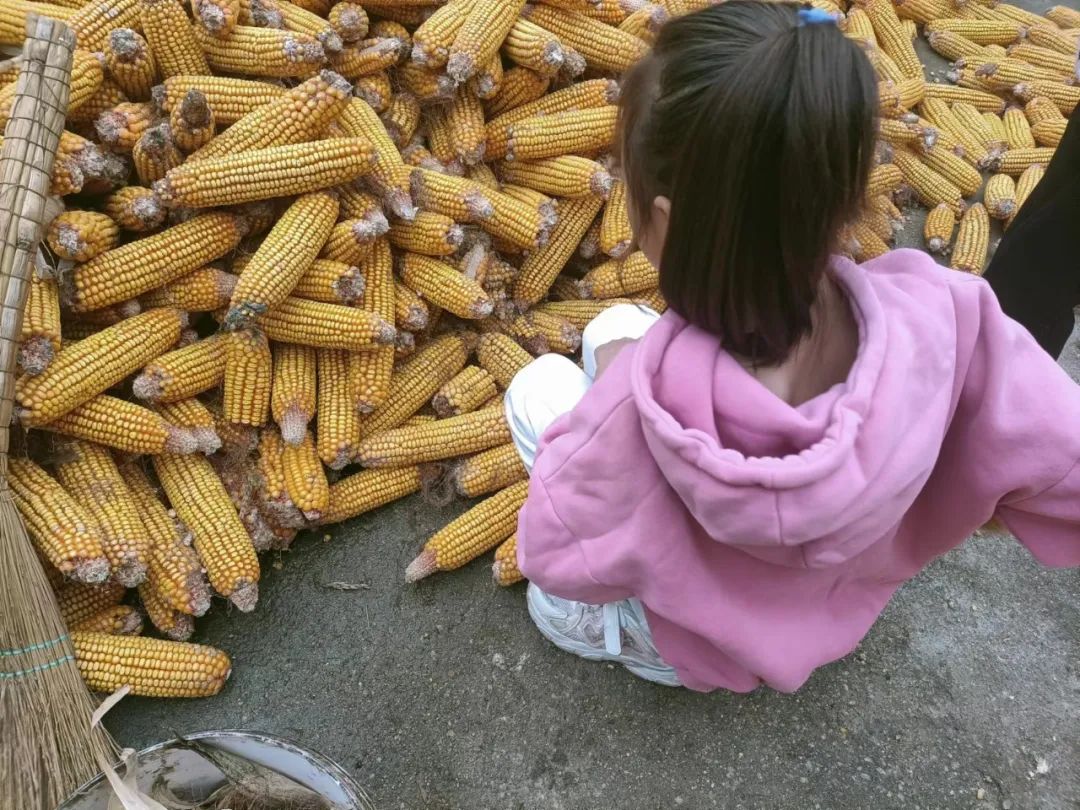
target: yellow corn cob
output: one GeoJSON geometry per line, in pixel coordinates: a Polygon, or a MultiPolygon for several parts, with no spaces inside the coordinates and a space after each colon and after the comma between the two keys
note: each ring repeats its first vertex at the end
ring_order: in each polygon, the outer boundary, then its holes
{"type": "MultiPolygon", "coordinates": [[[[857,7],[851,9],[841,22],[841,28],[846,36],[869,47],[877,48],[878,44],[869,18],[864,9],[857,7]]],[[[897,8],[900,13],[902,6],[897,8]]]]}
{"type": "Polygon", "coordinates": [[[210,69],[185,10],[177,0],[140,0],[141,6],[139,19],[145,37],[162,76],[167,77],[183,75],[210,75],[210,69]]]}
{"type": "Polygon", "coordinates": [[[217,433],[214,415],[198,399],[191,398],[170,403],[159,403],[155,406],[159,413],[171,424],[188,430],[194,438],[198,450],[209,456],[220,449],[223,443],[217,433]]]}
{"type": "Polygon", "coordinates": [[[1037,122],[1031,126],[1031,132],[1035,140],[1040,146],[1047,147],[1056,147],[1060,144],[1065,132],[1068,122],[1065,118],[1054,120],[1045,120],[1037,122]]]}
{"type": "Polygon", "coordinates": [[[455,416],[476,411],[485,403],[497,395],[497,391],[494,378],[486,371],[476,366],[468,366],[439,389],[432,400],[432,405],[437,414],[441,417],[455,416]]]}
{"type": "Polygon", "coordinates": [[[257,322],[272,340],[321,348],[335,348],[356,351],[372,348],[379,345],[392,345],[396,333],[392,325],[373,313],[366,310],[307,300],[290,296],[281,304],[258,318],[257,322]]]}
{"type": "Polygon", "coordinates": [[[112,635],[139,635],[142,631],[142,619],[138,611],[127,605],[116,605],[105,609],[69,627],[71,631],[98,633],[112,635]]]}
{"type": "Polygon", "coordinates": [[[52,279],[43,279],[36,273],[32,273],[21,327],[18,363],[23,372],[35,376],[46,369],[61,348],[61,332],[59,294],[56,282],[52,279]]]}
{"type": "Polygon", "coordinates": [[[149,189],[137,186],[127,186],[117,190],[104,199],[101,208],[119,227],[127,231],[140,232],[154,229],[161,225],[164,220],[166,212],[154,193],[149,189]]]}
{"type": "Polygon", "coordinates": [[[397,427],[423,407],[442,385],[464,367],[469,350],[465,340],[456,335],[446,335],[432,341],[419,350],[396,370],[391,378],[387,395],[383,403],[361,419],[361,436],[371,435],[397,427]]]}
{"type": "Polygon", "coordinates": [[[499,90],[504,74],[504,70],[501,56],[497,53],[484,65],[477,72],[468,82],[468,90],[481,100],[486,100],[494,97],[499,90]]]}
{"type": "Polygon", "coordinates": [[[235,124],[190,157],[194,160],[223,157],[242,152],[315,140],[345,107],[349,100],[350,86],[339,74],[324,70],[278,97],[244,115],[235,124]]]}
{"type": "Polygon", "coordinates": [[[848,232],[852,241],[851,248],[854,259],[859,262],[865,262],[889,252],[889,247],[873,228],[863,219],[856,222],[849,228],[848,232]]]}
{"type": "Polygon", "coordinates": [[[397,147],[402,148],[407,145],[412,138],[419,124],[421,113],[420,105],[414,96],[406,92],[402,92],[393,95],[386,110],[382,115],[382,120],[392,141],[397,147]]]}
{"type": "MultiPolygon", "coordinates": [[[[548,301],[536,307],[536,311],[548,313],[558,316],[568,321],[579,329],[584,329],[587,324],[603,311],[612,306],[622,303],[635,303],[629,299],[623,298],[612,298],[610,299],[580,300],[548,301]]],[[[639,301],[643,300],[641,296],[651,294],[652,290],[635,297],[639,301]]]]}
{"type": "Polygon", "coordinates": [[[1024,107],[1024,112],[1026,120],[1032,125],[1046,121],[1064,121],[1065,117],[1060,111],[1055,103],[1045,97],[1037,96],[1027,102],[1024,107]]]}
{"type": "Polygon", "coordinates": [[[167,122],[148,129],[137,141],[132,151],[132,157],[135,168],[141,183],[148,186],[164,177],[168,171],[183,162],[183,155],[172,141],[171,130],[167,122]]]}
{"type": "Polygon", "coordinates": [[[292,292],[294,296],[311,300],[337,304],[353,304],[362,298],[365,287],[364,277],[359,267],[329,259],[317,259],[306,269],[292,292]]]}
{"type": "Polygon", "coordinates": [[[369,18],[363,6],[352,2],[341,2],[331,7],[328,17],[330,23],[343,41],[350,44],[361,40],[367,36],[369,28],[369,18]]]}
{"type": "MultiPolygon", "coordinates": [[[[216,38],[197,25],[192,29],[195,41],[202,50],[209,65],[216,71],[235,75],[286,78],[305,78],[317,72],[325,59],[324,47],[313,37],[297,32],[243,25],[237,25],[226,38],[216,38]]],[[[190,73],[198,71],[187,70],[182,72],[190,73]]]]}
{"type": "Polygon", "coordinates": [[[453,137],[449,121],[449,104],[435,110],[427,120],[427,144],[431,154],[441,165],[455,167],[454,174],[459,175],[463,173],[454,147],[453,137]]]}
{"type": "Polygon", "coordinates": [[[182,348],[163,354],[147,365],[131,386],[136,397],[153,402],[174,402],[192,397],[218,386],[224,378],[226,358],[226,337],[222,335],[212,335],[182,348]]]}
{"type": "Polygon", "coordinates": [[[486,127],[487,142],[485,152],[486,160],[500,159],[506,156],[509,139],[510,129],[513,125],[538,116],[549,116],[570,111],[603,108],[614,104],[618,99],[618,85],[613,81],[598,79],[578,83],[523,104],[518,105],[489,121],[486,127]]]}
{"type": "Polygon", "coordinates": [[[489,119],[495,118],[542,97],[550,86],[551,78],[522,67],[514,67],[506,70],[497,92],[489,99],[485,101],[485,113],[489,119]]]}
{"type": "Polygon", "coordinates": [[[990,112],[996,114],[1001,114],[1005,107],[1005,103],[1001,98],[983,90],[932,83],[928,83],[926,87],[926,98],[939,100],[951,104],[958,102],[963,102],[971,105],[981,112],[990,112]]]}
{"type": "Polygon", "coordinates": [[[449,49],[445,70],[455,82],[461,83],[466,81],[497,54],[501,45],[525,6],[525,0],[476,0],[458,30],[449,49]]]}
{"type": "Polygon", "coordinates": [[[997,168],[1002,173],[1014,176],[1019,176],[1029,167],[1036,164],[1047,165],[1053,156],[1055,149],[1048,147],[1036,147],[1034,148],[1008,150],[1002,155],[997,168]]]}
{"type": "Polygon", "coordinates": [[[72,276],[74,291],[72,311],[84,312],[121,302],[169,283],[216,259],[236,246],[241,236],[240,224],[235,216],[222,212],[204,214],[173,226],[160,233],[115,248],[76,268],[72,276]]]}
{"type": "Polygon", "coordinates": [[[461,245],[464,239],[464,230],[448,216],[427,211],[420,211],[413,221],[396,220],[391,226],[388,235],[390,243],[400,249],[431,256],[445,256],[453,254],[461,245]]]}
{"type": "Polygon", "coordinates": [[[83,583],[100,583],[109,576],[109,562],[105,555],[101,531],[92,514],[44,470],[28,459],[13,457],[9,461],[9,480],[15,503],[36,549],[58,570],[66,576],[83,583]]]}
{"type": "Polygon", "coordinates": [[[70,440],[64,443],[62,456],[56,467],[59,482],[89,513],[100,528],[103,549],[115,579],[127,587],[134,587],[146,578],[150,542],[149,537],[139,517],[138,510],[108,450],[98,445],[80,440],[70,440]]]}
{"type": "Polygon", "coordinates": [[[359,422],[350,390],[350,353],[341,350],[321,349],[318,353],[318,395],[317,440],[318,457],[331,469],[340,470],[353,460],[360,434],[359,422]]]}
{"type": "Polygon", "coordinates": [[[157,66],[146,40],[131,28],[116,28],[109,33],[105,48],[105,60],[108,71],[112,79],[129,98],[138,101],[146,101],[150,99],[152,89],[157,80],[157,66]]]}
{"type": "Polygon", "coordinates": [[[991,154],[981,139],[967,128],[947,105],[941,99],[924,99],[922,107],[923,114],[936,126],[940,129],[948,132],[963,146],[965,159],[979,168],[984,168],[992,163],[996,156],[991,154]]]}
{"type": "Polygon", "coordinates": [[[941,203],[930,210],[925,223],[924,236],[928,249],[935,253],[943,253],[951,246],[953,232],[956,225],[956,214],[947,204],[941,203]]]}
{"type": "Polygon", "coordinates": [[[1009,57],[1025,62],[1036,67],[1051,71],[1067,81],[1074,76],[1075,63],[1071,55],[1064,54],[1052,49],[1041,47],[1028,41],[1024,41],[1011,47],[1008,51],[1009,57]]]}
{"type": "Polygon", "coordinates": [[[1045,17],[1055,24],[1065,29],[1076,28],[1080,28],[1080,11],[1068,6],[1058,5],[1050,8],[1045,12],[1045,17]]]}
{"type": "Polygon", "coordinates": [[[215,77],[207,75],[172,75],[154,90],[154,100],[164,111],[169,112],[183,100],[189,90],[196,89],[203,93],[214,113],[218,125],[232,125],[257,108],[283,96],[287,92],[286,88],[265,82],[225,77],[215,77]]]}
{"type": "Polygon", "coordinates": [[[271,410],[274,419],[280,426],[283,439],[286,443],[295,445],[303,441],[308,424],[315,414],[316,398],[316,352],[312,348],[290,344],[278,344],[273,351],[273,380],[271,402],[271,410]]]}
{"type": "Polygon", "coordinates": [[[1012,177],[1002,174],[996,174],[988,179],[984,192],[984,204],[990,216],[1003,221],[1010,219],[1014,215],[1016,208],[1016,184],[1012,177]]]}
{"type": "MultiPolygon", "coordinates": [[[[186,641],[194,633],[194,623],[191,616],[174,609],[154,587],[148,582],[144,582],[137,587],[142,605],[151,623],[162,635],[173,641],[186,641]]],[[[79,627],[75,630],[84,630],[92,628],[79,627]]]]}
{"type": "Polygon", "coordinates": [[[1003,123],[1009,149],[1033,148],[1036,144],[1029,124],[1023,110],[1017,107],[1011,107],[1003,114],[1003,123]]]}
{"type": "MultiPolygon", "coordinates": [[[[79,47],[91,51],[104,51],[109,32],[115,28],[128,27],[137,27],[139,23],[139,11],[138,0],[91,0],[73,13],[57,19],[65,19],[76,35],[79,47]]],[[[57,9],[50,8],[49,15],[59,13],[57,9]]]]}
{"type": "Polygon", "coordinates": [[[509,327],[510,334],[517,337],[517,330],[523,322],[527,325],[525,335],[535,335],[542,348],[538,353],[554,352],[561,354],[570,354],[577,351],[581,344],[581,330],[565,319],[549,312],[533,309],[512,321],[509,327]]]}
{"type": "Polygon", "coordinates": [[[488,408],[423,424],[396,428],[373,434],[361,440],[357,448],[356,460],[367,467],[400,467],[473,453],[507,442],[511,438],[501,406],[488,408]]]}
{"type": "MultiPolygon", "coordinates": [[[[354,353],[349,358],[348,376],[350,397],[359,413],[369,413],[385,401],[388,392],[394,361],[394,348],[386,346],[354,353]]],[[[362,307],[389,322],[395,321],[395,283],[393,275],[393,261],[390,249],[385,240],[378,240],[373,247],[372,253],[363,264],[365,283],[362,307]]]]}
{"type": "Polygon", "coordinates": [[[958,34],[980,45],[1009,45],[1022,36],[1024,28],[1015,22],[1007,21],[973,20],[950,18],[944,18],[929,22],[926,27],[927,32],[948,31],[958,34]]]}
{"type": "MultiPolygon", "coordinates": [[[[1044,175],[1045,171],[1045,166],[1038,164],[1033,164],[1022,173],[1017,181],[1015,198],[1016,202],[1016,206],[1013,215],[1013,219],[1044,175]]],[[[1011,218],[1006,225],[1011,224],[1012,220],[1011,218]]]]}
{"type": "Polygon", "coordinates": [[[1033,81],[1019,84],[1013,88],[1014,95],[1023,102],[1029,102],[1036,97],[1044,97],[1053,102],[1063,115],[1070,115],[1080,102],[1080,87],[1070,86],[1060,83],[1048,81],[1033,81]]]}
{"type": "Polygon", "coordinates": [[[273,147],[186,164],[171,170],[161,182],[155,184],[155,192],[168,206],[206,207],[234,204],[314,191],[352,180],[371,169],[373,153],[368,143],[360,138],[339,138],[317,142],[273,147]],[[259,171],[253,175],[251,168],[258,165],[259,171]]]}
{"type": "Polygon", "coordinates": [[[101,144],[117,152],[131,153],[137,142],[159,118],[158,114],[151,103],[123,102],[100,114],[95,122],[95,129],[101,144]]]}
{"type": "Polygon", "coordinates": [[[480,366],[491,374],[502,388],[508,387],[515,374],[533,360],[532,356],[518,345],[513,339],[506,335],[497,333],[490,333],[482,336],[477,347],[477,360],[480,366]]]}
{"type": "Polygon", "coordinates": [[[360,76],[355,80],[354,95],[364,100],[377,113],[381,115],[389,106],[393,93],[393,87],[389,75],[385,70],[367,75],[360,76]]]}
{"type": "Polygon", "coordinates": [[[124,597],[126,589],[118,583],[110,581],[100,584],[87,584],[76,582],[65,582],[57,591],[56,596],[61,616],[68,627],[76,625],[109,608],[118,605],[124,597]]]}
{"type": "Polygon", "coordinates": [[[1018,84],[1034,81],[1056,81],[1061,78],[1056,72],[1036,67],[1017,59],[1005,58],[997,58],[983,61],[975,65],[975,75],[990,89],[997,91],[1008,91],[1018,84]]]}
{"type": "Polygon", "coordinates": [[[270,427],[260,431],[258,451],[258,471],[261,478],[260,482],[262,497],[267,507],[279,517],[286,517],[299,527],[303,525],[303,519],[289,498],[285,488],[285,480],[281,457],[284,445],[277,429],[270,427]]]}
{"type": "Polygon", "coordinates": [[[1067,56],[1072,56],[1076,50],[1076,44],[1075,40],[1062,32],[1055,26],[1044,23],[1039,25],[1032,25],[1027,31],[1027,41],[1036,46],[1067,56]]]}
{"type": "MultiPolygon", "coordinates": [[[[965,37],[951,31],[936,31],[928,34],[927,39],[932,49],[950,61],[955,61],[967,57],[982,57],[985,52],[983,46],[971,41],[965,37]]],[[[898,7],[898,12],[902,11],[905,4],[898,7]]]]}
{"type": "MultiPolygon", "coordinates": [[[[902,0],[896,4],[896,12],[900,18],[913,21],[921,25],[925,24],[933,20],[950,17],[953,11],[952,5],[946,0],[902,0]]],[[[847,25],[850,29],[850,20],[847,25]]]]}
{"type": "Polygon", "coordinates": [[[554,76],[563,65],[564,55],[562,44],[557,36],[547,30],[524,18],[520,18],[515,21],[502,45],[503,54],[518,65],[531,69],[544,76],[554,76]]]}
{"type": "Polygon", "coordinates": [[[394,287],[394,322],[399,329],[403,329],[409,332],[421,332],[428,327],[428,305],[422,301],[417,294],[400,282],[395,282],[394,287]]]}
{"type": "Polygon", "coordinates": [[[486,193],[492,205],[492,216],[480,220],[480,226],[501,244],[505,244],[511,249],[516,248],[530,250],[546,244],[553,226],[553,216],[546,212],[543,205],[538,206],[534,203],[523,203],[518,198],[493,190],[486,193]]]}
{"type": "Polygon", "coordinates": [[[479,284],[465,277],[453,267],[430,257],[408,252],[405,257],[402,272],[402,281],[426,300],[462,318],[471,319],[482,319],[491,314],[493,306],[491,299],[479,284]]]}
{"type": "Polygon", "coordinates": [[[462,26],[475,5],[475,0],[454,0],[437,9],[416,30],[413,35],[412,60],[433,70],[444,66],[449,56],[449,50],[462,26]]]}
{"type": "Polygon", "coordinates": [[[384,219],[379,223],[368,219],[345,219],[333,225],[318,255],[323,258],[346,263],[353,264],[361,262],[369,253],[374,239],[386,233],[389,226],[384,219]]]}
{"type": "Polygon", "coordinates": [[[272,0],[251,0],[253,20],[259,25],[257,14],[263,7],[272,6],[272,16],[282,24],[269,26],[275,28],[283,28],[308,35],[318,41],[322,46],[325,54],[331,55],[339,53],[344,46],[340,37],[324,15],[315,14],[287,0],[276,2],[272,0]]]}
{"type": "Polygon", "coordinates": [[[399,469],[363,471],[341,479],[330,487],[329,505],[320,523],[331,524],[344,521],[419,491],[421,483],[418,467],[413,466],[399,469]]]}
{"type": "Polygon", "coordinates": [[[941,203],[947,204],[958,217],[964,208],[963,196],[959,188],[952,182],[919,160],[913,153],[897,150],[894,156],[894,161],[902,173],[905,180],[925,206],[932,208],[941,203]]]}
{"type": "Polygon", "coordinates": [[[179,310],[156,309],[136,315],[64,348],[42,374],[18,380],[16,394],[20,419],[25,425],[36,426],[56,419],[106,390],[175,344],[179,337],[183,321],[179,310]]]}
{"type": "Polygon", "coordinates": [[[405,63],[398,71],[396,77],[402,89],[415,96],[422,105],[443,103],[448,101],[452,98],[455,88],[454,82],[443,73],[438,72],[414,61],[405,63]]]}
{"type": "Polygon", "coordinates": [[[977,193],[982,184],[982,177],[978,170],[952,152],[940,146],[936,146],[931,149],[919,154],[919,159],[933,170],[956,186],[964,197],[969,197],[977,193]]]}
{"type": "Polygon", "coordinates": [[[579,52],[585,59],[589,67],[600,71],[623,72],[648,52],[648,45],[636,36],[612,27],[577,12],[554,8],[544,5],[536,5],[529,8],[526,16],[529,20],[556,35],[563,44],[579,52]]]}
{"type": "Polygon", "coordinates": [[[336,197],[326,191],[302,195],[293,202],[272,229],[241,273],[232,295],[230,306],[224,324],[227,329],[239,328],[283,301],[291,292],[306,270],[316,258],[330,234],[339,213],[339,207],[336,197]]]}
{"type": "Polygon", "coordinates": [[[498,584],[505,587],[522,581],[524,577],[518,567],[516,556],[517,534],[515,533],[500,544],[496,549],[495,558],[492,568],[493,579],[498,584]]]}
{"type": "Polygon", "coordinates": [[[286,490],[290,499],[308,520],[319,520],[329,505],[329,485],[318,454],[315,443],[310,431],[305,431],[302,441],[295,445],[286,444],[282,452],[282,461],[286,490]]]}
{"type": "Polygon", "coordinates": [[[865,10],[870,19],[877,40],[881,49],[895,61],[906,78],[923,79],[923,71],[921,63],[908,36],[903,27],[891,0],[869,0],[865,6],[865,10]]]}
{"type": "Polygon", "coordinates": [[[170,502],[183,522],[193,534],[195,546],[213,588],[234,603],[240,610],[247,612],[254,608],[258,595],[259,566],[251,539],[240,520],[219,477],[205,458],[199,455],[183,456],[154,456],[154,467],[170,502]]]}
{"type": "Polygon", "coordinates": [[[79,671],[90,690],[106,693],[114,692],[122,686],[129,686],[133,695],[152,697],[206,697],[219,693],[231,671],[231,662],[226,654],[212,647],[190,643],[134,636],[118,636],[87,632],[72,632],[71,638],[79,671]]]}
{"type": "Polygon", "coordinates": [[[594,195],[607,198],[612,188],[612,177],[601,164],[587,158],[570,155],[565,155],[534,161],[515,161],[502,164],[501,175],[504,182],[527,187],[557,197],[582,197],[594,195]]]}
{"type": "Polygon", "coordinates": [[[511,442],[491,449],[465,459],[454,471],[455,486],[459,495],[466,498],[475,498],[527,480],[528,474],[516,448],[511,442]]]}
{"type": "Polygon", "coordinates": [[[987,209],[979,202],[968,207],[960,221],[955,244],[950,262],[952,268],[978,275],[982,274],[986,260],[989,240],[989,220],[987,209]]]}
{"type": "Polygon", "coordinates": [[[210,35],[225,39],[241,21],[241,17],[250,18],[251,13],[250,4],[246,1],[242,4],[240,0],[192,0],[192,15],[196,23],[202,26],[210,35]]]}
{"type": "Polygon", "coordinates": [[[6,0],[3,8],[0,12],[0,44],[21,47],[27,35],[27,16],[32,13],[63,21],[70,20],[76,13],[78,9],[69,7],[62,4],[55,4],[39,2],[22,2],[22,0],[6,0]]]}
{"type": "Polygon", "coordinates": [[[501,543],[516,530],[518,512],[526,500],[528,482],[520,482],[503,490],[475,506],[453,521],[429,539],[420,555],[410,563],[406,571],[406,582],[414,582],[438,571],[447,571],[460,567],[501,543]]]}
{"type": "Polygon", "coordinates": [[[622,31],[633,35],[650,45],[655,41],[656,36],[663,25],[669,18],[668,12],[660,5],[645,3],[620,23],[618,27],[622,31]]]}
{"type": "Polygon", "coordinates": [[[198,449],[197,442],[189,431],[175,427],[149,409],[111,396],[100,395],[65,415],[43,426],[46,430],[103,445],[133,454],[191,453],[198,449]]]}
{"type": "Polygon", "coordinates": [[[938,135],[936,128],[923,128],[917,121],[906,118],[880,118],[879,124],[878,138],[896,146],[910,146],[916,149],[930,149],[936,143],[938,135]]]}
{"type": "Polygon", "coordinates": [[[359,80],[369,76],[375,75],[392,67],[397,63],[405,44],[396,38],[376,38],[360,41],[356,46],[347,48],[335,56],[331,61],[331,66],[345,78],[359,80]]]}
{"type": "Polygon", "coordinates": [[[416,26],[422,23],[431,12],[430,6],[406,5],[388,0],[378,2],[365,2],[365,8],[372,14],[382,18],[382,22],[391,21],[403,25],[416,26]]]}
{"type": "Polygon", "coordinates": [[[645,255],[639,251],[629,255],[626,259],[609,261],[589,271],[579,284],[583,298],[606,298],[621,297],[643,292],[659,286],[659,273],[649,262],[645,255]]]}
{"type": "Polygon", "coordinates": [[[494,206],[491,199],[493,192],[476,182],[423,168],[417,168],[412,171],[412,190],[416,199],[426,210],[441,214],[459,222],[472,222],[492,217],[494,213],[494,206]]]}
{"type": "Polygon", "coordinates": [[[567,201],[561,209],[559,221],[553,229],[548,243],[528,256],[523,263],[513,289],[513,299],[523,305],[531,305],[540,301],[546,294],[555,278],[576,249],[579,242],[600,210],[603,201],[596,197],[567,201]]]}
{"type": "Polygon", "coordinates": [[[459,90],[455,95],[454,99],[447,109],[446,121],[454,154],[465,163],[470,165],[481,162],[484,158],[485,142],[484,113],[479,99],[470,92],[459,90]]]}
{"type": "Polygon", "coordinates": [[[466,173],[467,178],[488,188],[498,191],[501,185],[494,171],[487,164],[479,163],[468,167],[466,173]]]}
{"type": "Polygon", "coordinates": [[[237,281],[236,276],[208,265],[139,298],[144,308],[149,308],[165,306],[178,308],[190,312],[213,312],[227,305],[237,281]]]}
{"type": "Polygon", "coordinates": [[[510,125],[506,154],[506,160],[532,160],[604,149],[610,147],[614,138],[618,108],[610,106],[572,111],[534,118],[510,125]]]}
{"type": "Polygon", "coordinates": [[[266,335],[259,329],[242,329],[231,333],[226,340],[223,409],[229,422],[260,427],[265,423],[269,414],[272,374],[272,358],[266,335]]]}
{"type": "Polygon", "coordinates": [[[192,88],[181,102],[173,107],[169,119],[172,136],[177,146],[185,152],[193,152],[201,147],[214,137],[216,129],[216,122],[213,111],[203,93],[192,88]]]}
{"type": "Polygon", "coordinates": [[[599,234],[599,247],[606,254],[615,258],[623,257],[630,248],[633,238],[631,226],[629,222],[625,182],[615,181],[607,202],[604,207],[599,234]]]}

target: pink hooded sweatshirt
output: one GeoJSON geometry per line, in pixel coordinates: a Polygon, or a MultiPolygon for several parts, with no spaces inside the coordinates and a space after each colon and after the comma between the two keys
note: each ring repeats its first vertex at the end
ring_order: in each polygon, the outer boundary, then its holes
{"type": "Polygon", "coordinates": [[[772,394],[725,352],[716,338],[669,312],[634,346],[622,352],[575,409],[552,425],[543,438],[519,526],[517,559],[525,577],[554,595],[591,604],[636,597],[644,604],[655,645],[688,688],[750,691],[762,684],[793,692],[820,666],[852,652],[900,585],[996,515],[1046,566],[1080,566],[1080,389],[1001,308],[985,281],[942,268],[920,251],[898,250],[861,266],[837,257],[831,271],[847,293],[860,329],[859,354],[845,382],[794,408],[772,394]]]}

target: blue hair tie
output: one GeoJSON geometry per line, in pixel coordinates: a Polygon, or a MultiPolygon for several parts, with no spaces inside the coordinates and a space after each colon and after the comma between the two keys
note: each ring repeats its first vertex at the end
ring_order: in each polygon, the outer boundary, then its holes
{"type": "Polygon", "coordinates": [[[821,9],[812,7],[810,8],[800,8],[797,13],[800,27],[811,25],[830,24],[835,25],[837,21],[836,17],[832,14],[821,9]]]}

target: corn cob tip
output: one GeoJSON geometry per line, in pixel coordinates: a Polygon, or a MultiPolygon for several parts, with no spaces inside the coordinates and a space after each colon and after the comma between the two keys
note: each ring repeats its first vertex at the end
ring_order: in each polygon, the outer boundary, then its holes
{"type": "Polygon", "coordinates": [[[72,579],[80,583],[91,584],[103,583],[108,579],[110,572],[110,567],[106,557],[82,559],[76,560],[70,574],[72,579]]]}
{"type": "Polygon", "coordinates": [[[393,215],[400,219],[407,221],[411,221],[415,220],[419,209],[415,206],[411,197],[405,190],[396,189],[387,189],[383,194],[383,200],[393,215]]]}
{"type": "Polygon", "coordinates": [[[394,325],[380,318],[376,322],[374,329],[374,343],[384,345],[392,345],[395,343],[397,331],[394,325]]]}
{"type": "Polygon", "coordinates": [[[244,301],[230,306],[221,324],[222,329],[226,331],[239,331],[248,327],[257,317],[266,313],[268,309],[266,303],[244,301]]]}
{"type": "Polygon", "coordinates": [[[501,560],[496,559],[492,565],[492,577],[494,582],[499,585],[506,587],[521,582],[524,578],[516,570],[516,566],[511,566],[501,560]]]}
{"type": "Polygon", "coordinates": [[[389,231],[389,223],[384,213],[380,210],[373,210],[364,213],[351,228],[360,242],[368,242],[373,241],[389,231]]]}
{"type": "Polygon", "coordinates": [[[326,60],[326,53],[321,42],[314,40],[309,41],[299,40],[294,37],[288,37],[283,41],[282,51],[289,62],[304,63],[313,65],[321,63],[326,60]]]}
{"type": "Polygon", "coordinates": [[[194,621],[192,616],[178,612],[173,612],[173,625],[163,633],[169,640],[182,642],[187,640],[194,634],[194,621]]]}
{"type": "Polygon", "coordinates": [[[101,142],[110,146],[116,145],[124,135],[128,122],[127,118],[122,112],[115,110],[106,110],[99,114],[94,123],[95,130],[101,142]]]}
{"type": "Polygon", "coordinates": [[[405,581],[408,583],[414,583],[435,573],[439,570],[437,566],[437,557],[435,551],[431,550],[425,549],[407,566],[405,574],[405,581]]]}
{"type": "Polygon", "coordinates": [[[347,96],[352,92],[353,88],[352,83],[339,73],[329,69],[322,69],[319,73],[320,80],[328,85],[328,89],[337,91],[347,96]]]}
{"type": "Polygon", "coordinates": [[[139,56],[143,50],[143,46],[137,33],[132,28],[115,28],[109,34],[109,46],[112,52],[122,61],[131,61],[139,56]]]}
{"type": "Polygon", "coordinates": [[[116,566],[113,571],[113,576],[115,580],[126,587],[134,587],[145,581],[147,573],[147,568],[145,562],[141,560],[125,558],[120,565],[116,566]]]}
{"type": "Polygon", "coordinates": [[[471,54],[463,52],[457,52],[450,55],[446,65],[446,73],[456,84],[462,84],[469,80],[478,70],[475,58],[471,54]]]}
{"type": "Polygon", "coordinates": [[[165,444],[165,451],[172,454],[184,455],[193,453],[202,448],[193,430],[170,425],[166,429],[167,436],[165,444]]]}
{"type": "Polygon", "coordinates": [[[241,580],[232,591],[228,598],[239,611],[246,613],[251,612],[256,606],[258,599],[258,583],[245,580],[241,580]]]}
{"type": "Polygon", "coordinates": [[[143,617],[137,610],[131,610],[122,616],[120,623],[116,628],[116,633],[122,635],[141,635],[143,628],[143,617]]]}
{"type": "Polygon", "coordinates": [[[287,445],[298,446],[303,443],[312,414],[306,412],[296,404],[290,404],[283,413],[279,427],[282,439],[287,445]]]}
{"type": "Polygon", "coordinates": [[[335,55],[340,53],[344,48],[344,44],[340,36],[336,31],[330,30],[326,30],[318,33],[315,37],[321,45],[326,54],[335,55]]]}
{"type": "Polygon", "coordinates": [[[215,36],[219,36],[226,31],[229,25],[229,21],[224,11],[218,4],[205,2],[198,4],[198,14],[199,20],[203,27],[211,34],[215,36]]]}
{"type": "Polygon", "coordinates": [[[255,26],[265,28],[284,29],[286,26],[281,12],[274,4],[263,2],[260,0],[251,0],[250,7],[251,19],[255,26]]]}
{"type": "Polygon", "coordinates": [[[182,120],[192,128],[201,128],[209,126],[214,118],[205,93],[193,87],[186,92],[179,106],[179,114],[182,120]]]}
{"type": "Polygon", "coordinates": [[[52,343],[48,337],[43,335],[33,335],[22,342],[19,348],[17,359],[18,364],[22,371],[30,376],[34,376],[43,372],[52,361],[55,353],[52,343]]]}
{"type": "Polygon", "coordinates": [[[134,396],[139,399],[150,402],[155,402],[161,398],[164,394],[164,382],[157,371],[142,372],[133,380],[132,389],[134,396]]]}

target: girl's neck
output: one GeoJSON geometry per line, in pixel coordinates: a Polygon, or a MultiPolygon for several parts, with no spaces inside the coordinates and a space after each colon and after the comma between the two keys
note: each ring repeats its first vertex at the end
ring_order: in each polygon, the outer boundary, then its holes
{"type": "Polygon", "coordinates": [[[772,393],[792,406],[797,406],[821,394],[846,380],[857,355],[859,344],[859,329],[846,294],[830,274],[825,273],[812,313],[812,330],[781,363],[770,366],[754,366],[747,358],[736,358],[744,368],[772,393]]]}

